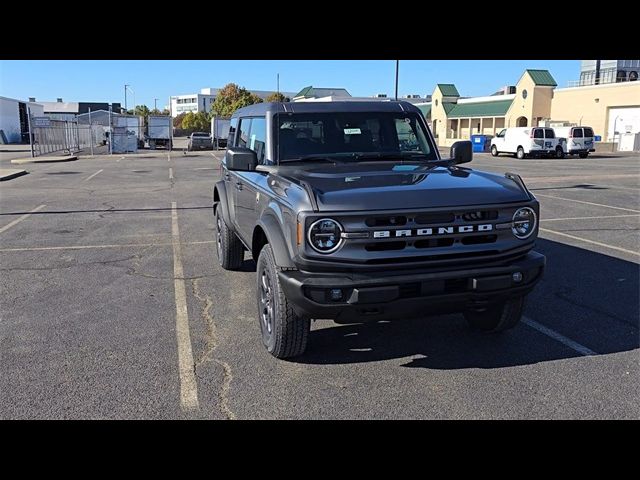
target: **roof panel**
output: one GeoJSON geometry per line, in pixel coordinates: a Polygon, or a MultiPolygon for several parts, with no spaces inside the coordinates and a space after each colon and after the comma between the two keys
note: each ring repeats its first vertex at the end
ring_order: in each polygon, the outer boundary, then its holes
{"type": "Polygon", "coordinates": [[[440,90],[442,92],[443,96],[452,96],[459,97],[460,95],[457,89],[454,84],[437,84],[437,86],[440,90]]]}
{"type": "Polygon", "coordinates": [[[548,70],[542,70],[526,69],[527,72],[531,77],[534,82],[537,86],[557,86],[556,82],[548,70]]]}
{"type": "Polygon", "coordinates": [[[513,100],[509,99],[510,100],[501,100],[490,102],[467,103],[463,104],[455,104],[454,108],[448,112],[448,117],[451,118],[483,117],[504,116],[511,105],[513,100]]]}

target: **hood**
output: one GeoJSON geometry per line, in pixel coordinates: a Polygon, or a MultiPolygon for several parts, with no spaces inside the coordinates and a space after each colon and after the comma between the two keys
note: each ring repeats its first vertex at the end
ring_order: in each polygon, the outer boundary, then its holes
{"type": "Polygon", "coordinates": [[[413,164],[384,162],[379,164],[361,163],[350,165],[331,165],[325,164],[302,169],[296,167],[289,175],[282,168],[278,173],[296,182],[306,181],[315,193],[318,206],[320,211],[411,209],[488,204],[510,203],[529,200],[528,195],[513,181],[500,175],[463,168],[430,167],[424,164],[413,164]]]}

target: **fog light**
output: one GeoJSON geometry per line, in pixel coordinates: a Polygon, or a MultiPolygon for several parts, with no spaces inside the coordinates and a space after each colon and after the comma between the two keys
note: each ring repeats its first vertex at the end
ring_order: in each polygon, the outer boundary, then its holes
{"type": "Polygon", "coordinates": [[[523,277],[522,273],[520,272],[516,272],[512,274],[512,278],[514,282],[518,283],[522,281],[523,277]]]}
{"type": "Polygon", "coordinates": [[[331,289],[329,293],[330,295],[330,299],[333,301],[339,301],[342,299],[343,295],[343,293],[341,289],[331,289]]]}

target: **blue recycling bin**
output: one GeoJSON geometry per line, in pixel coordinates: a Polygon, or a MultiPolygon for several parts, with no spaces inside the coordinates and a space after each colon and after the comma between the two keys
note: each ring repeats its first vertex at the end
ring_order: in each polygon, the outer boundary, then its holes
{"type": "Polygon", "coordinates": [[[492,136],[490,135],[471,135],[471,140],[472,144],[473,152],[488,152],[490,149],[490,144],[492,136]]]}

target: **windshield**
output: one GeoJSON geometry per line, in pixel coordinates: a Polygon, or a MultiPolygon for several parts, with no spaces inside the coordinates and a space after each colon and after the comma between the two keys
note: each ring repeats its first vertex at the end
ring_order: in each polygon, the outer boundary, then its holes
{"type": "Polygon", "coordinates": [[[375,157],[379,158],[396,155],[400,157],[421,157],[426,160],[437,160],[437,154],[420,122],[416,113],[372,112],[331,112],[327,113],[283,113],[276,115],[278,158],[283,161],[312,156],[337,157],[375,157]]]}

